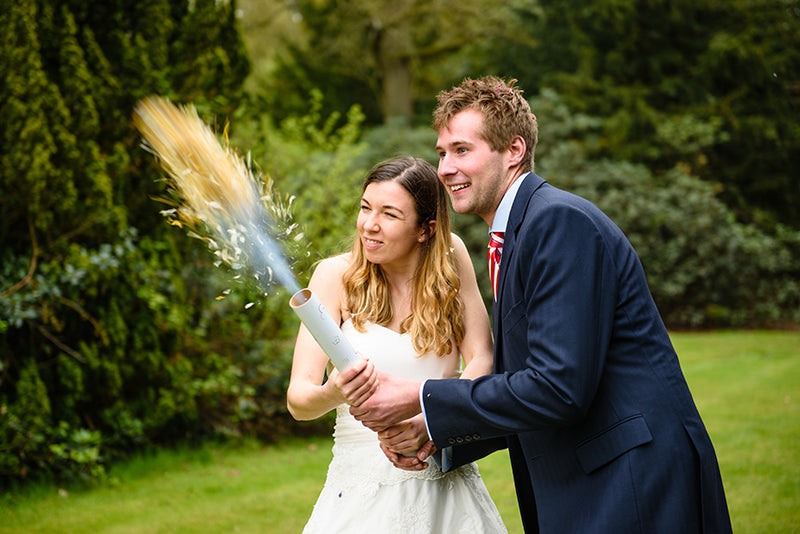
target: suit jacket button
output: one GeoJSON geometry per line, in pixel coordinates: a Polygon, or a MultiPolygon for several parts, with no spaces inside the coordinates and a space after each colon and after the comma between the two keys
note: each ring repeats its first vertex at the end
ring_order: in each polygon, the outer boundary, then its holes
{"type": "Polygon", "coordinates": [[[453,445],[455,444],[455,439],[451,437],[452,438],[448,438],[448,444],[453,445]]]}
{"type": "Polygon", "coordinates": [[[459,437],[455,439],[457,444],[462,444],[464,441],[465,440],[461,437],[459,437]]]}
{"type": "Polygon", "coordinates": [[[477,433],[473,435],[473,439],[476,440],[480,440],[480,435],[477,433]]]}

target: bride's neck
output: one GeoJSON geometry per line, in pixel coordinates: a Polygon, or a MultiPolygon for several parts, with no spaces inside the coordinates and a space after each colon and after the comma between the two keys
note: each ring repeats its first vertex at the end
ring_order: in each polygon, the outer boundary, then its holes
{"type": "Polygon", "coordinates": [[[389,296],[391,300],[393,312],[393,322],[399,323],[411,314],[411,307],[413,291],[413,278],[409,278],[397,279],[387,278],[388,284],[389,296]]]}

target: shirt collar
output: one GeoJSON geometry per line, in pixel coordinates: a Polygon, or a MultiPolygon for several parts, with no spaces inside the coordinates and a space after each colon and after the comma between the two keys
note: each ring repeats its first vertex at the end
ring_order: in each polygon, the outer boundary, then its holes
{"type": "Polygon", "coordinates": [[[528,173],[524,173],[518,177],[505,193],[497,209],[490,228],[490,232],[505,232],[510,214],[511,209],[518,190],[528,173]]]}

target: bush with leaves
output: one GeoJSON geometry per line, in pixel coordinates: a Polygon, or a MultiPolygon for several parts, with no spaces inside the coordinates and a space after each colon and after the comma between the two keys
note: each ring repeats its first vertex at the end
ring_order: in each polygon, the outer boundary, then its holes
{"type": "Polygon", "coordinates": [[[274,181],[276,189],[282,194],[291,196],[294,219],[303,227],[303,238],[308,245],[310,255],[295,265],[299,278],[304,279],[311,273],[307,270],[318,260],[347,250],[354,232],[354,224],[359,204],[361,183],[374,163],[365,163],[361,157],[367,146],[359,141],[364,117],[358,106],[353,106],[344,117],[336,111],[326,114],[323,110],[324,97],[321,91],[313,90],[306,114],[288,117],[275,125],[270,116],[254,105],[243,109],[232,140],[233,144],[250,153],[252,157],[274,181]]]}
{"type": "Polygon", "coordinates": [[[575,193],[593,202],[621,227],[635,247],[643,263],[654,298],[667,324],[672,327],[765,326],[783,325],[800,321],[800,270],[798,259],[800,233],[779,225],[773,236],[754,226],[738,222],[729,208],[719,200],[712,185],[688,174],[678,167],[655,173],[643,165],[620,161],[587,159],[585,145],[569,138],[591,141],[600,121],[580,114],[571,115],[559,97],[551,91],[544,91],[533,103],[545,137],[536,161],[541,161],[542,175],[554,185],[575,193]]]}
{"type": "Polygon", "coordinates": [[[137,447],[181,439],[204,432],[194,379],[217,371],[204,369],[202,348],[197,345],[205,295],[197,295],[209,277],[210,267],[182,243],[173,239],[150,197],[159,191],[158,176],[130,126],[130,110],[137,99],[155,92],[176,99],[192,100],[209,113],[224,116],[234,111],[249,64],[235,22],[235,2],[197,2],[168,0],[104,2],[100,1],[10,0],[0,6],[0,29],[4,52],[0,60],[0,114],[5,118],[0,137],[0,247],[4,252],[0,268],[0,485],[33,477],[86,478],[101,476],[106,461],[137,447]]]}

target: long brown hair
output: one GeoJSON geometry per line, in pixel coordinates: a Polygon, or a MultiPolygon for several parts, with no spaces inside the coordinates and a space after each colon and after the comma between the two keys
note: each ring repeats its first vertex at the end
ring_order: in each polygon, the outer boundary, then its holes
{"type": "MultiPolygon", "coordinates": [[[[401,321],[401,332],[409,332],[415,350],[420,354],[432,351],[441,357],[448,354],[454,349],[453,340],[457,344],[463,340],[464,334],[463,304],[459,296],[460,283],[453,253],[446,191],[439,180],[435,169],[426,160],[410,157],[403,157],[378,164],[364,181],[362,192],[373,182],[394,181],[407,190],[414,200],[418,226],[429,232],[429,221],[436,221],[435,229],[421,245],[421,260],[414,277],[410,315],[401,321]]],[[[362,241],[356,237],[353,245],[350,265],[342,277],[347,297],[347,307],[354,326],[361,332],[368,323],[387,325],[392,321],[394,312],[389,294],[387,280],[381,266],[367,261],[362,241]]]]}

